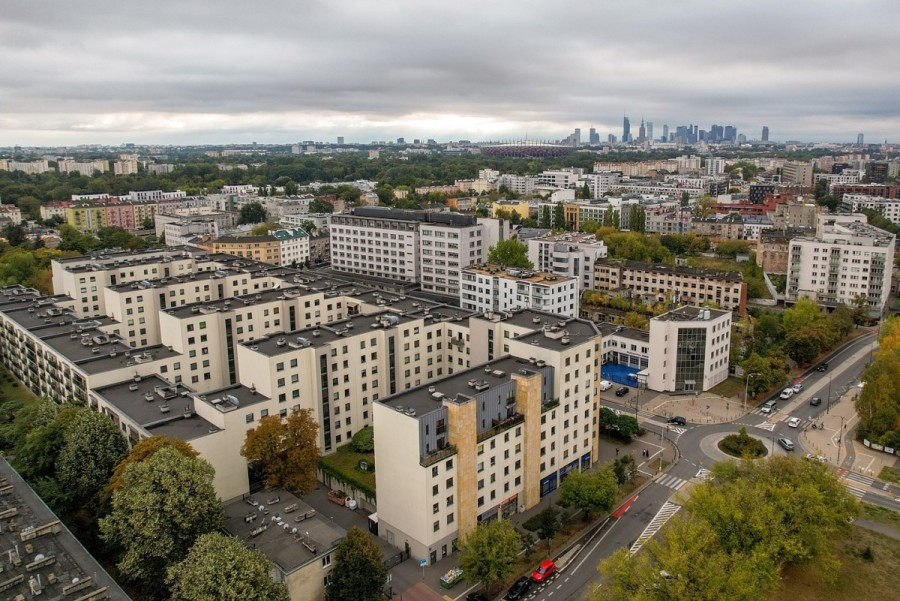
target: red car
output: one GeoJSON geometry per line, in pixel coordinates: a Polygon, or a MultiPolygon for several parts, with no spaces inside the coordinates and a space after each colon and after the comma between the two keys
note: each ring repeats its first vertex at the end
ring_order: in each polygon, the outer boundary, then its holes
{"type": "Polygon", "coordinates": [[[531,576],[532,580],[537,583],[542,583],[555,573],[556,569],[555,563],[551,560],[544,560],[533,572],[531,576]]]}

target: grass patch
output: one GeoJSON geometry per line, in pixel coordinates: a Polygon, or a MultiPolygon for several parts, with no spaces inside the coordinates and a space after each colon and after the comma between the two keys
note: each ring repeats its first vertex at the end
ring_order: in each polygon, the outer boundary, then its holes
{"type": "Polygon", "coordinates": [[[730,377],[711,388],[710,392],[726,398],[732,397],[736,397],[740,394],[743,394],[745,384],[743,379],[734,377],[730,377]]]}
{"type": "Polygon", "coordinates": [[[900,512],[894,511],[890,509],[878,506],[862,503],[861,506],[860,518],[880,523],[891,526],[900,530],[900,512]]]}
{"type": "Polygon", "coordinates": [[[0,366],[0,403],[11,403],[21,407],[39,400],[29,389],[20,383],[4,368],[0,366]]]}
{"type": "Polygon", "coordinates": [[[374,468],[375,462],[373,453],[358,453],[353,450],[351,443],[337,448],[335,452],[319,459],[319,464],[325,472],[343,481],[355,486],[365,493],[370,494],[374,499],[376,486],[374,468]],[[365,472],[359,469],[359,460],[365,460],[371,467],[372,471],[365,472]]]}
{"type": "Polygon", "coordinates": [[[843,601],[847,599],[888,599],[895,596],[900,572],[900,541],[857,527],[852,529],[848,537],[835,543],[837,556],[840,562],[835,582],[829,582],[824,573],[813,564],[789,567],[784,572],[780,589],[771,598],[777,601],[793,601],[800,598],[806,601],[843,601]]]}
{"type": "Polygon", "coordinates": [[[878,477],[879,479],[887,482],[891,482],[900,484],[900,469],[894,467],[888,466],[884,466],[881,471],[878,477]]]}
{"type": "Polygon", "coordinates": [[[783,274],[773,274],[769,273],[768,277],[770,281],[776,290],[780,294],[784,294],[786,289],[787,276],[783,274]]]}
{"type": "Polygon", "coordinates": [[[765,283],[762,273],[762,268],[755,264],[755,259],[752,255],[750,261],[738,263],[735,259],[724,257],[695,256],[688,259],[688,264],[693,267],[741,273],[748,287],[748,298],[759,298],[768,299],[772,298],[765,283]]]}

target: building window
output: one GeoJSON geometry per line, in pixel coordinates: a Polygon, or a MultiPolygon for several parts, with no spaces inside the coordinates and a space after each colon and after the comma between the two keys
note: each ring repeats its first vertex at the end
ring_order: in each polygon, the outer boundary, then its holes
{"type": "Polygon", "coordinates": [[[246,423],[252,423],[254,420],[254,414],[252,413],[250,413],[246,415],[245,420],[246,418],[246,423]]]}

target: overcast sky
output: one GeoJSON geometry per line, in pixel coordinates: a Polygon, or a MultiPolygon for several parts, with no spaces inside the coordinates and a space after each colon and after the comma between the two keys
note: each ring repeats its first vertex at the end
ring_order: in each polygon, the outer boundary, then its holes
{"type": "Polygon", "coordinates": [[[641,117],[653,122],[657,138],[664,124],[733,124],[750,139],[758,139],[762,125],[769,125],[773,140],[852,141],[863,131],[867,142],[900,141],[900,1],[762,0],[431,1],[427,0],[189,0],[115,1],[1,0],[0,19],[0,144],[157,143],[191,144],[240,142],[285,143],[308,140],[360,142],[404,138],[466,139],[563,138],[574,128],[621,136],[623,114],[629,115],[635,137],[641,117]]]}

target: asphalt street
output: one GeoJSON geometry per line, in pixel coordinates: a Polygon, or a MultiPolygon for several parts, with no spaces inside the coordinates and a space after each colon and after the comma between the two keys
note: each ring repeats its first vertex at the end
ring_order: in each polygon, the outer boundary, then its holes
{"type": "MultiPolygon", "coordinates": [[[[765,415],[755,409],[733,422],[710,425],[689,424],[685,427],[670,429],[665,435],[677,445],[681,457],[664,473],[631,499],[604,524],[593,532],[583,545],[580,551],[557,576],[553,581],[533,591],[526,599],[533,601],[583,600],[601,582],[596,568],[603,559],[622,547],[637,549],[657,532],[670,518],[678,513],[677,492],[688,482],[702,479],[705,471],[711,464],[727,457],[717,449],[717,442],[725,435],[746,427],[749,434],[763,440],[774,454],[787,453],[776,442],[780,436],[794,440],[796,454],[805,454],[797,435],[801,429],[819,421],[831,410],[830,405],[855,386],[866,364],[870,361],[874,340],[873,336],[864,336],[828,358],[829,368],[826,372],[813,371],[798,381],[804,388],[789,400],[779,400],[775,414],[765,415]],[[788,426],[790,417],[798,417],[801,423],[799,429],[788,426]],[[808,402],[813,397],[824,399],[820,406],[813,406],[808,402]]],[[[844,454],[838,472],[850,492],[864,501],[900,511],[900,504],[884,495],[884,485],[868,477],[847,471],[854,457],[844,454]]],[[[644,426],[654,431],[667,427],[664,419],[639,410],[638,417],[644,426]]],[[[632,414],[635,409],[604,398],[604,406],[632,414]]],[[[900,496],[900,487],[889,487],[894,497],[900,496]]]]}

